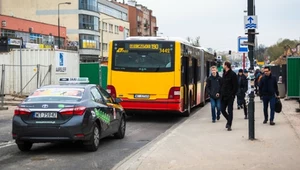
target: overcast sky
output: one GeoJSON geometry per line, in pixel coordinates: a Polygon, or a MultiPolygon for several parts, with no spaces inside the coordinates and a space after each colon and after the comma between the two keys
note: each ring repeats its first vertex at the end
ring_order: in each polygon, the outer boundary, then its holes
{"type": "MultiPolygon", "coordinates": [[[[193,37],[199,36],[201,37],[200,41],[201,45],[207,48],[212,48],[218,51],[225,51],[230,50],[237,51],[237,37],[246,35],[243,27],[245,14],[243,11],[247,9],[247,0],[165,0],[137,0],[138,3],[144,5],[153,10],[154,15],[156,16],[159,28],[159,32],[166,36],[173,36],[185,38],[188,36],[193,37]]],[[[299,12],[300,6],[300,0],[256,0],[256,14],[258,17],[258,43],[269,46],[277,42],[279,38],[300,39],[300,16],[299,12]]]]}

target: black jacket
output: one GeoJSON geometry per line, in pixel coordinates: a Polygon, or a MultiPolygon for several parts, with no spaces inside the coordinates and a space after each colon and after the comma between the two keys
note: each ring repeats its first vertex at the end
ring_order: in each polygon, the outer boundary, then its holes
{"type": "Polygon", "coordinates": [[[220,98],[220,96],[218,97],[216,97],[217,92],[218,93],[221,95],[222,78],[218,75],[218,74],[217,72],[217,74],[214,78],[214,76],[210,76],[206,81],[207,85],[206,83],[206,90],[208,94],[211,98],[216,99],[220,98]]]}
{"type": "Polygon", "coordinates": [[[248,80],[247,78],[243,73],[240,77],[238,74],[238,89],[237,96],[241,97],[245,97],[245,93],[247,92],[248,88],[248,80]]]}
{"type": "Polygon", "coordinates": [[[223,73],[222,83],[221,90],[222,100],[224,100],[233,99],[235,96],[237,92],[238,88],[238,82],[236,73],[234,72],[231,69],[223,73]]]}
{"type": "Polygon", "coordinates": [[[278,97],[279,95],[279,94],[277,82],[276,77],[271,74],[269,75],[271,76],[266,76],[266,75],[261,78],[259,86],[259,91],[261,96],[274,96],[276,94],[278,97]]]}

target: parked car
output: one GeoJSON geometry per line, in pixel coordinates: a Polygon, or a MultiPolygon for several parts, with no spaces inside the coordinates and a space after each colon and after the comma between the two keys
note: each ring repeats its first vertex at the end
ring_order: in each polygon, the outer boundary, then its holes
{"type": "Polygon", "coordinates": [[[120,104],[121,100],[118,98],[114,99],[103,89],[97,85],[87,84],[88,80],[87,78],[60,78],[61,85],[51,85],[42,87],[36,90],[20,104],[14,112],[12,127],[12,136],[21,151],[29,151],[34,143],[47,142],[70,141],[82,141],[83,143],[89,151],[97,151],[99,144],[99,140],[107,136],[113,135],[118,139],[124,138],[126,129],[125,111],[120,104]]]}

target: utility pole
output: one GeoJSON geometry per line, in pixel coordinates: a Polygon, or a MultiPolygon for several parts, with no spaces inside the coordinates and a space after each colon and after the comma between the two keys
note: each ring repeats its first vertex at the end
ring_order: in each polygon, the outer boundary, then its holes
{"type": "MultiPolygon", "coordinates": [[[[250,140],[254,140],[255,138],[255,125],[254,121],[255,117],[254,110],[255,112],[254,97],[255,97],[254,92],[254,88],[251,84],[251,92],[249,95],[248,113],[249,119],[249,138],[250,140]]],[[[250,69],[253,70],[254,70],[254,56],[255,34],[255,29],[248,29],[248,49],[249,49],[248,53],[248,57],[250,61],[250,69]]],[[[255,12],[254,9],[254,0],[248,0],[248,6],[247,13],[248,11],[248,16],[253,16],[255,12]]]]}

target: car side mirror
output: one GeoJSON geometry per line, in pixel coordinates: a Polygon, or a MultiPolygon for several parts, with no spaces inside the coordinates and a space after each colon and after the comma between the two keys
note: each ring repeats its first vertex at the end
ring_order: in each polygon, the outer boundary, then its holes
{"type": "Polygon", "coordinates": [[[120,103],[122,102],[122,99],[118,98],[117,99],[116,97],[115,102],[119,104],[120,103]]]}

